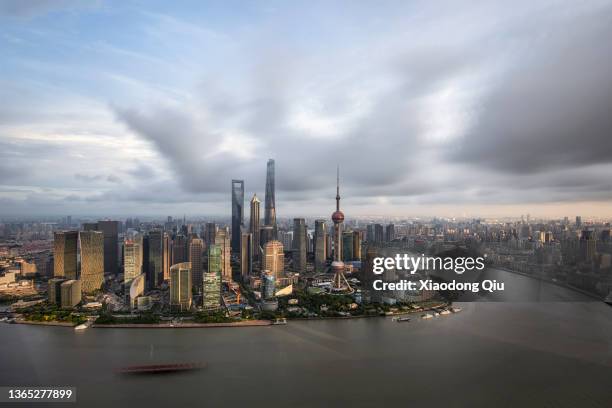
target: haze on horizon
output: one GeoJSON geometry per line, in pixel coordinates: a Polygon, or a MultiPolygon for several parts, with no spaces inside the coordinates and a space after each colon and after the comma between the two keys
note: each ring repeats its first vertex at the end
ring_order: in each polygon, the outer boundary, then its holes
{"type": "Polygon", "coordinates": [[[229,215],[231,178],[245,180],[247,202],[255,191],[263,199],[267,158],[276,160],[277,208],[279,217],[326,215],[334,207],[336,163],[341,169],[343,207],[348,216],[518,216],[529,213],[534,217],[612,216],[612,1],[574,1],[464,2],[392,1],[376,4],[364,1],[252,2],[77,1],[69,0],[1,0],[0,15],[0,216],[51,214],[94,215],[229,215]]]}

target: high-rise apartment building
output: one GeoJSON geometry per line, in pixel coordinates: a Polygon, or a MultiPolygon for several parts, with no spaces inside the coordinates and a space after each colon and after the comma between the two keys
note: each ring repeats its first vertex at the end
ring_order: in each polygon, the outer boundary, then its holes
{"type": "Polygon", "coordinates": [[[244,213],[243,209],[244,205],[244,180],[232,180],[231,186],[232,194],[232,212],[231,235],[231,252],[239,256],[240,253],[240,245],[242,229],[244,225],[244,213]]]}

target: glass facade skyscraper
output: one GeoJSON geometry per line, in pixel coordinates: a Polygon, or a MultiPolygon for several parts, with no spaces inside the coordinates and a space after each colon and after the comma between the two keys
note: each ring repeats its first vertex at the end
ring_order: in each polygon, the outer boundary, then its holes
{"type": "Polygon", "coordinates": [[[159,229],[154,229],[149,232],[149,240],[148,267],[146,279],[147,285],[151,288],[155,288],[159,286],[163,277],[163,258],[164,254],[163,241],[163,232],[159,229]]]}
{"type": "Polygon", "coordinates": [[[304,218],[294,218],[293,237],[293,260],[294,270],[298,272],[305,272],[306,270],[307,251],[306,234],[306,226],[304,218]]]}
{"type": "Polygon", "coordinates": [[[102,232],[94,231],[81,231],[79,235],[81,252],[81,271],[82,291],[85,293],[92,293],[101,288],[104,280],[104,237],[102,232]]]}
{"type": "Polygon", "coordinates": [[[56,232],[54,235],[54,276],[69,279],[77,279],[78,277],[77,253],[78,239],[78,231],[66,231],[64,232],[56,232]]]}
{"type": "Polygon", "coordinates": [[[273,159],[269,159],[267,163],[266,181],[265,198],[265,205],[264,224],[272,227],[273,231],[273,239],[277,239],[277,229],[275,205],[275,162],[273,159]]]}
{"type": "Polygon", "coordinates": [[[240,254],[240,247],[242,227],[244,226],[244,180],[232,180],[232,218],[231,229],[231,252],[238,255],[240,254]]]}
{"type": "Polygon", "coordinates": [[[315,264],[315,271],[320,272],[324,272],[327,255],[327,247],[326,242],[327,230],[327,226],[325,220],[316,220],[315,223],[314,248],[315,264]]]}
{"type": "Polygon", "coordinates": [[[191,309],[192,297],[192,288],[191,265],[189,262],[183,262],[172,266],[170,270],[170,308],[182,311],[191,309]]]}
{"type": "Polygon", "coordinates": [[[204,273],[203,280],[203,305],[204,309],[217,309],[220,307],[221,287],[221,271],[222,257],[221,248],[214,244],[213,244],[208,247],[208,272],[204,273]]]}

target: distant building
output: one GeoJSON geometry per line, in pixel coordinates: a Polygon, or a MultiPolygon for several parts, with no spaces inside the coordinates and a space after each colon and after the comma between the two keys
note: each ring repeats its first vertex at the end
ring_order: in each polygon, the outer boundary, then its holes
{"type": "Polygon", "coordinates": [[[307,250],[306,235],[306,226],[304,218],[294,218],[293,229],[293,263],[295,271],[302,273],[306,271],[307,250]]]}
{"type": "Polygon", "coordinates": [[[204,244],[203,240],[198,238],[191,239],[189,262],[191,263],[192,279],[193,286],[198,292],[202,290],[203,278],[203,263],[202,256],[204,249],[204,244]]]}
{"type": "Polygon", "coordinates": [[[66,231],[64,232],[56,232],[54,235],[54,277],[63,277],[67,279],[77,279],[78,277],[77,251],[78,241],[78,231],[66,231]]]}
{"type": "Polygon", "coordinates": [[[232,180],[231,184],[232,198],[232,208],[231,241],[231,252],[237,255],[240,255],[240,245],[242,228],[244,227],[244,180],[232,180]]]}
{"type": "Polygon", "coordinates": [[[104,281],[104,237],[102,232],[96,231],[80,231],[81,264],[81,279],[82,291],[85,293],[92,293],[101,288],[104,281]]]}
{"type": "Polygon", "coordinates": [[[274,240],[267,243],[264,248],[264,253],[262,263],[262,270],[266,270],[270,272],[274,277],[276,279],[283,277],[285,275],[284,270],[284,252],[282,243],[278,241],[274,240]]]}
{"type": "Polygon", "coordinates": [[[61,289],[61,307],[67,309],[73,308],[81,302],[81,283],[79,280],[75,280],[71,279],[63,282],[60,287],[61,289]]]}
{"type": "Polygon", "coordinates": [[[191,264],[188,262],[183,262],[178,264],[172,265],[170,269],[170,307],[174,310],[185,311],[190,309],[192,304],[192,287],[191,264]]]}
{"type": "Polygon", "coordinates": [[[379,224],[374,224],[374,242],[379,244],[384,242],[384,229],[383,225],[379,224]]]}
{"type": "Polygon", "coordinates": [[[385,242],[390,242],[394,240],[395,238],[395,228],[394,224],[391,223],[386,226],[385,235],[385,242]]]}
{"type": "Polygon", "coordinates": [[[315,266],[315,271],[320,272],[324,272],[326,263],[327,255],[327,247],[326,243],[327,237],[327,226],[325,220],[316,220],[315,223],[314,248],[315,266]]]}
{"type": "Polygon", "coordinates": [[[172,248],[172,265],[185,262],[188,262],[189,256],[189,250],[187,236],[180,234],[175,236],[173,241],[172,248]]]}
{"type": "Polygon", "coordinates": [[[215,241],[218,229],[216,224],[214,223],[207,223],[206,226],[206,243],[207,247],[215,244],[215,241]]]}

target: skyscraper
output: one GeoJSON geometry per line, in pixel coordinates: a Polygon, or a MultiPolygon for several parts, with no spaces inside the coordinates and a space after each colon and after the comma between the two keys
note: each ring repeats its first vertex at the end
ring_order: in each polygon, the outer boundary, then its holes
{"type": "Polygon", "coordinates": [[[295,271],[302,273],[306,271],[307,248],[306,241],[306,226],[304,218],[294,218],[293,235],[293,263],[295,271]]]}
{"type": "Polygon", "coordinates": [[[172,246],[170,236],[167,232],[163,232],[163,254],[162,261],[163,265],[162,272],[162,277],[163,281],[169,281],[169,273],[171,264],[172,254],[172,246]]]}
{"type": "Polygon", "coordinates": [[[192,287],[191,264],[187,262],[176,264],[170,268],[170,305],[171,309],[182,311],[188,310],[191,308],[192,300],[192,287]]]}
{"type": "Polygon", "coordinates": [[[324,272],[327,255],[326,240],[327,232],[327,228],[325,220],[316,220],[315,223],[314,249],[315,265],[315,271],[320,272],[324,272]]]}
{"type": "Polygon", "coordinates": [[[118,264],[119,266],[118,258],[119,244],[118,239],[119,221],[107,221],[98,221],[97,226],[97,230],[102,232],[104,237],[104,271],[114,276],[118,274],[118,264]]]}
{"type": "Polygon", "coordinates": [[[284,277],[284,255],[283,244],[278,241],[274,240],[266,243],[264,250],[262,265],[262,270],[265,270],[271,273],[274,277],[276,279],[284,277]]]}
{"type": "Polygon", "coordinates": [[[244,203],[244,180],[232,180],[232,220],[231,229],[231,252],[239,256],[240,252],[240,245],[242,229],[244,225],[244,215],[243,211],[244,203]]]}
{"type": "Polygon", "coordinates": [[[217,225],[214,223],[207,223],[206,226],[206,244],[207,246],[214,245],[217,232],[217,225]]]}
{"type": "Polygon", "coordinates": [[[101,288],[104,280],[104,237],[102,232],[94,231],[81,231],[79,235],[81,252],[81,279],[82,291],[85,293],[92,293],[101,288]]]}
{"type": "Polygon", "coordinates": [[[220,269],[222,280],[227,281],[232,281],[231,259],[230,248],[229,236],[227,229],[223,228],[218,230],[215,240],[215,244],[220,248],[221,254],[221,260],[220,269]]]}
{"type": "Polygon", "coordinates": [[[181,234],[174,236],[172,248],[172,265],[180,263],[187,262],[189,258],[189,250],[187,237],[181,234]]]}
{"type": "Polygon", "coordinates": [[[390,242],[394,240],[395,238],[395,229],[394,224],[391,223],[386,226],[385,237],[385,242],[390,242]]]}
{"type": "Polygon", "coordinates": [[[136,234],[131,237],[126,238],[124,242],[124,282],[128,283],[142,273],[142,235],[136,234]]]}
{"type": "Polygon", "coordinates": [[[273,231],[273,239],[277,239],[277,229],[275,205],[275,163],[273,159],[269,159],[267,163],[266,181],[265,200],[265,205],[264,224],[272,227],[273,231]]]}
{"type": "Polygon", "coordinates": [[[354,250],[354,235],[352,231],[345,231],[342,235],[342,242],[343,260],[350,261],[354,259],[353,248],[354,250]]]}
{"type": "Polygon", "coordinates": [[[203,239],[195,238],[191,240],[189,252],[189,262],[191,263],[192,279],[193,287],[198,291],[202,290],[203,278],[203,271],[202,254],[204,250],[204,246],[203,239]]]}
{"type": "Polygon", "coordinates": [[[221,248],[214,244],[213,244],[208,247],[208,264],[207,271],[203,277],[203,305],[204,309],[217,309],[220,307],[221,293],[221,248]]]}
{"type": "Polygon", "coordinates": [[[260,201],[255,194],[250,202],[250,212],[249,231],[252,235],[253,258],[257,260],[260,258],[261,249],[260,248],[260,201]]]}
{"type": "Polygon", "coordinates": [[[77,260],[78,232],[76,231],[66,231],[64,232],[56,232],[54,235],[54,276],[69,279],[78,279],[77,260]]]}
{"type": "Polygon", "coordinates": [[[81,281],[72,279],[61,283],[61,308],[71,309],[80,303],[82,294],[81,287],[81,281]]]}
{"type": "Polygon", "coordinates": [[[378,244],[380,244],[384,242],[384,229],[383,225],[379,224],[374,224],[374,242],[378,244]]]}
{"type": "Polygon", "coordinates": [[[254,250],[253,239],[253,233],[241,233],[241,251],[240,255],[241,263],[241,275],[240,277],[243,282],[247,281],[253,270],[253,254],[254,250]]]}
{"type": "Polygon", "coordinates": [[[274,275],[270,272],[265,269],[262,274],[262,296],[265,300],[272,299],[275,294],[275,279],[274,275]]]}
{"type": "Polygon", "coordinates": [[[353,240],[353,259],[359,261],[361,261],[362,257],[361,240],[362,241],[361,237],[362,237],[361,233],[358,231],[354,231],[353,234],[354,235],[353,240]]]}
{"type": "Polygon", "coordinates": [[[146,282],[149,288],[155,288],[159,286],[163,277],[164,249],[164,235],[161,229],[153,229],[148,233],[149,239],[148,268],[146,272],[146,282]]]}
{"type": "Polygon", "coordinates": [[[342,224],[345,218],[343,213],[340,209],[339,178],[339,167],[337,173],[337,185],[336,206],[336,210],[331,217],[334,224],[334,260],[331,265],[334,276],[332,285],[332,289],[336,291],[345,291],[354,292],[344,275],[344,264],[342,261],[342,224]]]}

